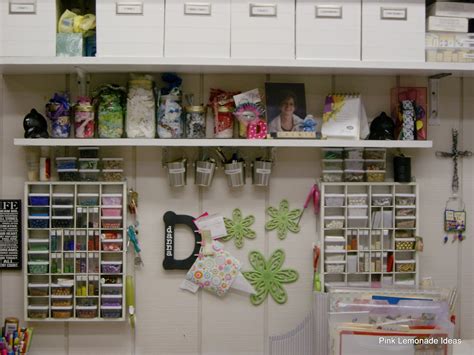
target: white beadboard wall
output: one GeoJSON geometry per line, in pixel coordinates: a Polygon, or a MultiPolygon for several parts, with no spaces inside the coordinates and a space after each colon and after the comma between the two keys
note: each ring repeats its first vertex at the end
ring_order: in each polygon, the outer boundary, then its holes
{"type": "MultiPolygon", "coordinates": [[[[320,151],[316,149],[279,149],[270,187],[266,190],[252,186],[249,177],[244,188],[230,191],[220,168],[211,189],[199,189],[193,185],[193,173],[188,173],[188,187],[173,190],[168,187],[166,171],[161,167],[162,151],[158,148],[109,148],[103,150],[103,155],[125,157],[128,183],[139,192],[140,241],[143,248],[144,269],[134,270],[129,256],[129,272],[135,275],[136,287],[137,321],[136,330],[131,330],[128,324],[88,323],[79,324],[34,323],[35,331],[32,354],[221,354],[244,355],[269,353],[268,336],[283,333],[295,327],[310,310],[312,279],[311,245],[316,238],[316,220],[311,210],[307,211],[302,220],[302,231],[298,234],[289,234],[286,240],[280,241],[273,232],[264,232],[266,206],[277,206],[281,199],[287,198],[292,208],[300,208],[309,189],[320,173],[320,151]],[[253,227],[259,236],[253,241],[246,240],[243,250],[237,250],[231,241],[225,245],[248,269],[248,252],[259,249],[268,257],[277,247],[286,250],[285,266],[297,269],[301,277],[296,283],[285,285],[289,297],[286,305],[277,305],[271,298],[259,307],[252,306],[246,295],[232,292],[222,299],[205,292],[194,295],[178,289],[185,272],[162,270],[164,237],[163,214],[168,210],[195,216],[204,211],[220,212],[227,216],[238,206],[245,215],[253,214],[257,219],[253,227]]],[[[449,150],[451,146],[451,127],[459,128],[464,138],[461,142],[465,149],[474,150],[474,144],[471,138],[474,131],[474,79],[446,78],[441,81],[440,104],[441,126],[429,127],[429,136],[434,142],[433,149],[407,151],[413,158],[413,170],[420,185],[421,201],[421,233],[425,241],[425,250],[421,255],[421,277],[432,276],[437,286],[459,288],[457,320],[459,334],[466,339],[474,338],[473,263],[474,245],[470,234],[464,242],[443,244],[443,208],[450,191],[452,164],[450,160],[435,158],[435,150],[449,150]]],[[[23,148],[13,146],[13,137],[23,136],[22,119],[32,106],[41,111],[52,94],[69,86],[70,78],[63,75],[42,76],[4,76],[0,83],[0,168],[0,198],[21,198],[26,175],[25,152],[23,148]]],[[[396,77],[370,76],[311,76],[263,75],[183,75],[185,92],[195,92],[196,99],[207,101],[209,89],[245,90],[257,87],[263,90],[265,81],[305,82],[308,112],[321,115],[325,95],[329,92],[362,92],[370,119],[384,110],[388,112],[390,89],[397,84],[396,77]]],[[[23,279],[20,271],[2,271],[0,275],[0,317],[11,316],[23,317],[23,279]]],[[[474,158],[461,161],[460,175],[469,221],[474,221],[474,158]]],[[[192,249],[191,236],[177,228],[177,256],[186,257],[192,249]]],[[[91,88],[105,82],[126,83],[127,76],[106,74],[92,76],[91,88]]],[[[425,78],[401,77],[401,85],[428,85],[425,78]]],[[[192,159],[196,157],[197,150],[188,149],[185,153],[192,159]]],[[[173,154],[183,154],[178,148],[173,154]]]]}

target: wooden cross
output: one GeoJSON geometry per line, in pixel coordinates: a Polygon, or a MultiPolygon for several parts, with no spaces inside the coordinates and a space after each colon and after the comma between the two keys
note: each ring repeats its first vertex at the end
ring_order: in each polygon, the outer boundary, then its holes
{"type": "Polygon", "coordinates": [[[458,164],[458,158],[470,157],[474,154],[470,151],[458,151],[458,132],[455,128],[452,131],[452,137],[453,143],[451,152],[446,152],[436,151],[436,157],[449,158],[453,159],[454,167],[453,177],[452,182],[452,189],[453,193],[457,193],[459,188],[458,164]]]}

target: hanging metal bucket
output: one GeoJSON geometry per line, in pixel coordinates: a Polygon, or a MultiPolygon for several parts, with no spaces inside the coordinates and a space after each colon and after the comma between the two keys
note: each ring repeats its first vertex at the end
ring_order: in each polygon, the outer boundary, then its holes
{"type": "Polygon", "coordinates": [[[180,161],[178,162],[168,162],[167,164],[169,181],[171,187],[181,187],[186,185],[186,162],[184,161],[180,161]]]}
{"type": "Polygon", "coordinates": [[[238,162],[234,163],[224,164],[224,171],[227,176],[228,182],[229,187],[240,187],[245,185],[245,163],[243,162],[238,162]]]}
{"type": "Polygon", "coordinates": [[[195,166],[195,184],[199,186],[205,187],[209,187],[212,183],[216,167],[216,163],[208,161],[196,161],[195,166]]]}
{"type": "Polygon", "coordinates": [[[265,187],[269,185],[270,178],[272,170],[272,162],[270,161],[254,161],[252,167],[252,176],[253,184],[257,186],[263,186],[265,187]]]}

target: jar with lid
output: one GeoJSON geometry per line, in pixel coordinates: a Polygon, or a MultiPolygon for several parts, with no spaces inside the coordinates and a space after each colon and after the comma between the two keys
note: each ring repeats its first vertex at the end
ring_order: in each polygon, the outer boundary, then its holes
{"type": "Polygon", "coordinates": [[[233,138],[233,129],[234,121],[232,113],[232,109],[231,109],[226,106],[219,106],[217,111],[217,115],[214,119],[215,123],[214,130],[214,134],[215,138],[233,138]]]}
{"type": "Polygon", "coordinates": [[[74,108],[75,135],[76,138],[93,138],[95,129],[95,117],[94,108],[91,103],[91,99],[87,97],[80,97],[77,103],[74,108]]]}
{"type": "Polygon", "coordinates": [[[121,138],[123,134],[124,122],[124,109],[123,105],[124,101],[124,89],[120,87],[111,85],[108,85],[98,90],[99,92],[96,98],[98,105],[97,111],[98,123],[98,134],[99,138],[121,138]]]}
{"type": "Polygon", "coordinates": [[[70,133],[71,124],[70,119],[70,107],[69,98],[66,93],[56,93],[46,106],[46,113],[47,117],[51,120],[51,138],[68,138],[70,133]]]}
{"type": "Polygon", "coordinates": [[[206,138],[206,106],[186,106],[186,137],[194,139],[201,139],[206,138]]]}
{"type": "Polygon", "coordinates": [[[143,76],[132,76],[132,78],[128,84],[127,105],[126,122],[126,132],[128,138],[155,138],[155,107],[154,84],[151,76],[145,75],[143,76]]]}
{"type": "Polygon", "coordinates": [[[171,95],[162,95],[160,99],[160,104],[158,109],[157,126],[157,133],[160,138],[183,138],[183,126],[182,115],[181,96],[169,94],[171,95]]]}

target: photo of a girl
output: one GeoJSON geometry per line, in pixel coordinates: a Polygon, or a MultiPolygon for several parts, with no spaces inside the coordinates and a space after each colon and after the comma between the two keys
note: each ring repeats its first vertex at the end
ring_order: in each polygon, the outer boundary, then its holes
{"type": "Polygon", "coordinates": [[[303,121],[306,114],[306,106],[305,99],[304,84],[272,83],[265,83],[266,97],[266,101],[268,117],[269,131],[271,133],[282,132],[298,132],[303,130],[303,121]]]}

